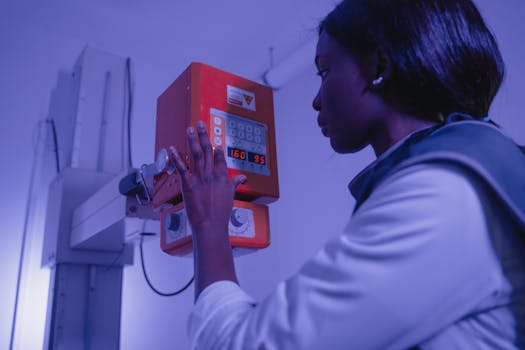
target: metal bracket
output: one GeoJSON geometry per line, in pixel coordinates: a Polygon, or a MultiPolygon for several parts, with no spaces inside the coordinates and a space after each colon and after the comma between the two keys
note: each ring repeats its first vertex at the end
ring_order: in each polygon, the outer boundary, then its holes
{"type": "Polygon", "coordinates": [[[135,197],[140,205],[145,206],[151,204],[153,195],[153,180],[155,176],[163,172],[171,175],[175,170],[175,166],[169,155],[167,150],[164,148],[160,150],[154,163],[146,164],[142,165],[140,169],[134,173],[130,174],[122,179],[119,185],[120,193],[127,196],[135,196],[135,197]]]}

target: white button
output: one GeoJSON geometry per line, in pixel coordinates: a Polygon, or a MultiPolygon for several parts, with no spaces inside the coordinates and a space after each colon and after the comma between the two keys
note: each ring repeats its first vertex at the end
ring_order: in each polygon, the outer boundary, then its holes
{"type": "Polygon", "coordinates": [[[228,126],[231,128],[236,128],[236,123],[234,121],[230,120],[228,122],[228,126]]]}
{"type": "Polygon", "coordinates": [[[222,129],[218,127],[215,127],[214,129],[214,133],[217,135],[222,135],[222,129]]]}
{"type": "Polygon", "coordinates": [[[216,125],[221,125],[222,123],[222,122],[221,118],[217,117],[214,117],[214,121],[216,125]]]}
{"type": "Polygon", "coordinates": [[[255,135],[260,135],[261,133],[261,129],[257,127],[253,129],[255,130],[254,131],[255,135]]]}
{"type": "Polygon", "coordinates": [[[254,138],[256,143],[260,143],[262,139],[261,138],[260,136],[255,136],[255,138],[254,138]]]}
{"type": "Polygon", "coordinates": [[[246,139],[249,141],[253,141],[253,135],[251,134],[246,134],[246,139]]]}
{"type": "Polygon", "coordinates": [[[238,128],[240,130],[244,130],[245,129],[245,125],[243,123],[239,123],[238,128]]]}
{"type": "Polygon", "coordinates": [[[245,133],[243,131],[239,131],[238,133],[238,137],[241,139],[243,139],[245,137],[245,133]]]}
{"type": "Polygon", "coordinates": [[[217,137],[215,137],[214,140],[215,144],[219,146],[222,145],[222,142],[221,138],[217,137]]]}
{"type": "Polygon", "coordinates": [[[246,128],[246,132],[250,132],[249,133],[253,131],[253,127],[251,125],[247,125],[246,128]]]}

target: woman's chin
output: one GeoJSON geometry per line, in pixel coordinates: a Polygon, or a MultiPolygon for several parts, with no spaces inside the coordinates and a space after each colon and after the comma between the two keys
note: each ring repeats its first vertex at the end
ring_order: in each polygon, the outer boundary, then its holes
{"type": "Polygon", "coordinates": [[[348,142],[348,140],[344,140],[347,142],[341,142],[335,138],[334,137],[330,137],[330,143],[333,150],[337,153],[344,154],[357,152],[363,149],[366,145],[367,144],[360,144],[356,145],[348,142]]]}

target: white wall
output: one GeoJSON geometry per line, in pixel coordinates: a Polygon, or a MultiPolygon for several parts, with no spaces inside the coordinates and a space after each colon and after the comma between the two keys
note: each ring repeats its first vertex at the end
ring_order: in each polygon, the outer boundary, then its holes
{"type": "MultiPolygon", "coordinates": [[[[191,60],[200,60],[250,78],[256,78],[265,66],[268,46],[275,44],[279,55],[300,43],[331,5],[332,1],[291,1],[284,6],[281,1],[269,1],[252,10],[258,15],[243,19],[242,12],[233,13],[240,6],[247,6],[246,2],[231,1],[218,13],[217,8],[199,13],[192,1],[169,8],[164,0],[155,5],[137,0],[129,5],[120,0],[113,3],[49,1],[44,4],[21,1],[16,4],[0,2],[0,136],[3,206],[0,216],[3,227],[0,261],[3,282],[0,291],[0,348],[8,348],[16,279],[31,165],[33,133],[37,121],[47,117],[50,95],[60,69],[70,69],[85,43],[124,56],[131,56],[134,62],[135,82],[135,126],[133,134],[133,159],[136,166],[153,159],[155,99],[191,60]],[[235,37],[241,28],[251,35],[235,37]]],[[[272,246],[266,250],[237,260],[240,283],[258,300],[270,292],[277,282],[293,273],[330,237],[338,233],[348,218],[353,202],[346,186],[349,180],[373,158],[369,149],[355,155],[342,156],[335,154],[316,126],[316,114],[310,107],[319,82],[312,71],[306,73],[275,94],[276,122],[281,199],[271,207],[272,246]]],[[[173,298],[159,298],[148,289],[143,279],[137,252],[134,266],[125,269],[121,348],[126,349],[187,349],[186,321],[193,299],[192,290],[173,298]]],[[[507,78],[490,114],[517,140],[525,144],[525,123],[521,104],[523,84],[525,80],[525,48],[523,44],[525,4],[522,0],[493,1],[479,0],[478,4],[497,36],[507,65],[507,78]]],[[[144,245],[151,277],[160,288],[171,291],[186,282],[191,272],[191,261],[167,256],[160,252],[157,241],[151,241],[144,245]]],[[[42,332],[36,328],[33,338],[38,340],[42,332]]],[[[41,317],[42,309],[35,308],[36,318],[41,317]]],[[[38,348],[37,341],[24,349],[38,348]]],[[[43,292],[34,289],[35,295],[43,292]]]]}

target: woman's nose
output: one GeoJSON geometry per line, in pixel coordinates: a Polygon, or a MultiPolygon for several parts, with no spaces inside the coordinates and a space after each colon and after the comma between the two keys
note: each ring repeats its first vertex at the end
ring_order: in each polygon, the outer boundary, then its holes
{"type": "Polygon", "coordinates": [[[321,109],[321,104],[319,95],[319,91],[315,97],[314,97],[312,105],[313,109],[319,112],[321,109]]]}

